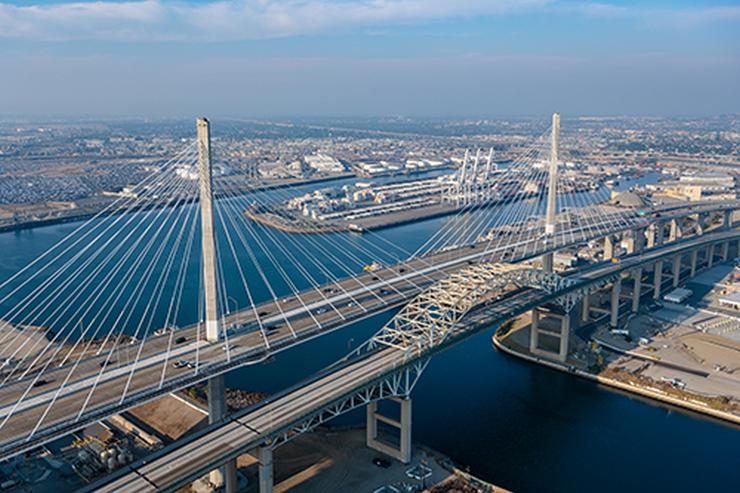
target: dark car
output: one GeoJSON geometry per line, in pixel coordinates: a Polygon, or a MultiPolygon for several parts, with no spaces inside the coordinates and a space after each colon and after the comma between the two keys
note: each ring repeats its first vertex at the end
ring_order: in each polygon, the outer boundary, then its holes
{"type": "Polygon", "coordinates": [[[283,325],[278,323],[279,324],[267,325],[264,327],[267,333],[272,334],[279,332],[280,328],[283,325]]]}
{"type": "Polygon", "coordinates": [[[33,387],[40,387],[45,385],[49,383],[49,380],[41,379],[40,379],[33,383],[33,387]]]}
{"type": "Polygon", "coordinates": [[[392,463],[388,460],[380,457],[374,457],[372,461],[374,465],[386,469],[390,467],[392,463]]]}
{"type": "Polygon", "coordinates": [[[179,344],[183,343],[188,339],[184,336],[179,336],[181,337],[176,338],[174,342],[176,343],[174,344],[179,344]]]}

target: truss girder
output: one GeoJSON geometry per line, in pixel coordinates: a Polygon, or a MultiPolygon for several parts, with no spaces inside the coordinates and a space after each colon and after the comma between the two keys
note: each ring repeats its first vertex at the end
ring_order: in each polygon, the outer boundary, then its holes
{"type": "Polygon", "coordinates": [[[414,361],[406,366],[346,395],[332,402],[308,416],[303,420],[280,431],[268,439],[263,446],[275,448],[287,442],[298,435],[310,431],[336,417],[360,407],[365,406],[371,402],[394,397],[408,397],[415,386],[431,358],[422,358],[414,361]]]}
{"type": "MultiPolygon", "coordinates": [[[[370,346],[384,345],[411,353],[420,353],[442,343],[469,311],[489,296],[498,293],[502,295],[517,288],[533,288],[554,295],[572,286],[577,281],[537,269],[499,263],[482,263],[464,268],[425,290],[407,305],[372,338],[370,346]]],[[[554,300],[566,311],[570,311],[582,296],[580,291],[566,293],[554,300]]]]}

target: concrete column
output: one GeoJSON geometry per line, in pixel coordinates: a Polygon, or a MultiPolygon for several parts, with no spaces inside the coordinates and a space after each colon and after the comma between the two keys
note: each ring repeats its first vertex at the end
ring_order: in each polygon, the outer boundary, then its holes
{"type": "Polygon", "coordinates": [[[669,241],[673,242],[680,238],[682,235],[680,224],[681,219],[671,219],[670,224],[669,241]]]}
{"type": "Polygon", "coordinates": [[[710,269],[713,266],[715,245],[711,244],[708,248],[708,252],[707,265],[710,269]]]}
{"type": "Polygon", "coordinates": [[[653,248],[656,244],[657,235],[657,231],[658,227],[655,223],[648,225],[647,232],[647,236],[646,240],[647,244],[647,248],[653,248]]]}
{"type": "Polygon", "coordinates": [[[723,216],[723,224],[726,230],[733,226],[733,222],[732,218],[733,214],[733,211],[729,210],[728,211],[724,211],[723,216]]]}
{"type": "Polygon", "coordinates": [[[399,404],[400,421],[391,418],[383,415],[378,412],[378,405],[376,401],[369,403],[367,407],[367,432],[366,439],[368,447],[390,456],[407,465],[411,461],[412,451],[412,414],[411,399],[408,397],[399,397],[390,399],[399,404]],[[399,430],[400,442],[400,448],[397,449],[390,445],[382,442],[378,440],[378,421],[381,421],[399,430]]]}
{"type": "Polygon", "coordinates": [[[662,279],[663,261],[657,261],[654,266],[654,293],[653,298],[656,300],[660,299],[662,279]]]}
{"type": "Polygon", "coordinates": [[[690,277],[693,278],[696,274],[697,260],[698,254],[698,250],[695,249],[691,251],[690,256],[690,277]]]}
{"type": "Polygon", "coordinates": [[[411,400],[408,396],[397,400],[400,404],[401,408],[400,410],[401,424],[400,436],[401,460],[404,464],[410,463],[412,456],[412,429],[411,425],[412,419],[412,413],[411,400]]]}
{"type": "Polygon", "coordinates": [[[704,223],[706,219],[705,215],[701,213],[699,213],[698,215],[697,213],[696,225],[696,229],[697,235],[702,235],[704,231],[704,223]]]}
{"type": "Polygon", "coordinates": [[[614,255],[614,244],[612,236],[606,236],[604,240],[604,260],[611,260],[614,255]]]}
{"type": "Polygon", "coordinates": [[[561,362],[565,362],[567,358],[569,346],[570,321],[570,315],[566,313],[561,319],[560,342],[559,349],[559,353],[558,357],[561,362]]]}
{"type": "Polygon", "coordinates": [[[377,401],[373,401],[367,404],[366,411],[366,443],[368,446],[377,439],[378,431],[377,421],[376,417],[378,404],[377,401]]]}
{"type": "Polygon", "coordinates": [[[645,238],[645,228],[637,228],[632,231],[633,241],[633,253],[640,253],[644,250],[645,238]]]}
{"type": "Polygon", "coordinates": [[[727,261],[729,257],[729,241],[726,241],[722,243],[721,252],[721,257],[723,261],[727,261]]]}
{"type": "Polygon", "coordinates": [[[633,285],[632,300],[632,304],[631,309],[632,313],[637,313],[639,310],[640,297],[642,274],[642,267],[638,267],[632,270],[633,285]]]}
{"type": "Polygon", "coordinates": [[[539,311],[537,308],[533,308],[531,314],[530,340],[530,352],[533,353],[538,349],[539,343],[538,339],[539,333],[538,331],[539,327],[539,311]]]}
{"type": "Polygon", "coordinates": [[[554,269],[554,255],[553,253],[549,253],[542,256],[542,267],[543,271],[548,273],[552,273],[554,269]]]}
{"type": "Polygon", "coordinates": [[[257,449],[258,468],[259,480],[259,493],[272,493],[274,481],[273,462],[273,453],[271,447],[263,446],[257,449]]]}
{"type": "Polygon", "coordinates": [[[673,279],[673,287],[675,288],[679,285],[680,281],[681,256],[681,254],[677,254],[673,259],[672,269],[673,279]]]}
{"type": "Polygon", "coordinates": [[[610,326],[613,328],[617,327],[618,323],[619,307],[619,299],[621,291],[621,285],[622,281],[620,276],[615,281],[612,287],[611,295],[610,310],[610,326]]]}
{"type": "Polygon", "coordinates": [[[225,384],[223,375],[218,375],[207,380],[207,388],[209,419],[209,424],[216,423],[224,419],[227,413],[225,394],[225,384]]]}
{"type": "Polygon", "coordinates": [[[203,268],[203,284],[205,303],[206,338],[210,342],[217,342],[219,337],[216,278],[216,259],[214,231],[212,180],[212,173],[210,149],[210,130],[209,121],[205,118],[197,118],[197,135],[199,170],[199,199],[201,218],[201,225],[203,268]]]}
{"type": "Polygon", "coordinates": [[[586,293],[583,297],[581,301],[581,322],[588,322],[590,313],[590,294],[586,293]]]}
{"type": "Polygon", "coordinates": [[[655,243],[656,246],[660,246],[663,245],[664,241],[665,224],[661,222],[658,222],[657,225],[655,243]]]}
{"type": "Polygon", "coordinates": [[[226,461],[224,468],[225,484],[225,493],[237,493],[238,489],[238,483],[237,466],[236,459],[226,461]]]}
{"type": "MultiPolygon", "coordinates": [[[[227,416],[227,408],[225,392],[225,384],[223,375],[218,375],[207,380],[207,391],[209,424],[213,424],[221,421],[227,416]]],[[[209,475],[209,481],[217,488],[225,485],[227,493],[236,492],[238,488],[236,458],[227,462],[222,470],[221,468],[212,471],[209,475]]]]}

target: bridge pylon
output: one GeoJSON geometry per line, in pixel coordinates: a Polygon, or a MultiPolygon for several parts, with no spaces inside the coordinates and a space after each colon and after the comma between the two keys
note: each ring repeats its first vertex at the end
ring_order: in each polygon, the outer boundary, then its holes
{"type": "MultiPolygon", "coordinates": [[[[210,124],[207,118],[201,117],[196,120],[199,173],[199,200],[201,220],[203,284],[205,304],[206,341],[214,343],[219,341],[218,301],[216,271],[216,249],[214,231],[213,200],[213,187],[210,132],[210,124]]],[[[220,375],[208,379],[207,390],[209,414],[209,423],[213,424],[222,421],[227,415],[224,376],[220,375]]],[[[236,460],[229,460],[223,468],[212,471],[209,476],[211,484],[217,488],[223,485],[228,493],[235,492],[238,484],[236,464],[236,460]]]]}
{"type": "Polygon", "coordinates": [[[206,337],[209,342],[217,342],[219,338],[218,303],[216,277],[216,254],[214,232],[213,201],[213,188],[210,137],[210,123],[205,117],[197,118],[197,132],[199,175],[199,202],[200,206],[203,267],[203,286],[205,298],[205,315],[206,337]]]}
{"type": "MultiPolygon", "coordinates": [[[[560,136],[560,114],[556,112],[552,116],[551,150],[549,171],[547,205],[545,223],[545,235],[550,236],[554,235],[556,231],[557,187],[558,175],[558,152],[560,136]]],[[[548,272],[553,272],[553,253],[548,253],[542,257],[543,271],[548,272]]]]}

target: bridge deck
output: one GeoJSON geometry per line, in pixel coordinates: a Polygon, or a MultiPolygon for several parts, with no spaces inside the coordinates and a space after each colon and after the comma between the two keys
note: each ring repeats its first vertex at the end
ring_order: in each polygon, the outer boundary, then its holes
{"type": "MultiPolygon", "coordinates": [[[[395,372],[405,361],[401,351],[382,346],[365,358],[354,362],[292,391],[284,393],[258,407],[227,422],[211,427],[207,432],[169,448],[150,461],[130,466],[130,472],[101,487],[100,491],[144,492],[158,490],[170,491],[187,479],[193,479],[217,466],[229,457],[244,453],[262,443],[277,432],[298,424],[330,403],[363,387],[370,381],[395,372]]],[[[737,240],[740,236],[740,228],[713,233],[663,246],[644,253],[630,256],[618,263],[607,262],[588,267],[579,273],[579,282],[566,290],[577,289],[605,278],[663,258],[668,258],[684,250],[705,246],[718,241],[737,240]]],[[[486,307],[487,321],[492,322],[515,316],[549,300],[554,296],[538,290],[527,289],[514,292],[516,296],[506,296],[486,307]]],[[[485,325],[477,323],[474,329],[458,331],[455,340],[468,337],[485,325]]],[[[448,346],[446,345],[415,357],[426,357],[448,346]]]]}
{"type": "MultiPolygon", "coordinates": [[[[232,362],[226,362],[222,345],[197,342],[198,328],[194,326],[181,329],[176,335],[186,337],[187,342],[177,346],[168,354],[169,336],[160,336],[147,339],[129,385],[128,396],[123,402],[121,397],[132,369],[138,345],[118,347],[106,372],[100,372],[106,354],[85,359],[70,373],[71,365],[47,371],[44,375],[47,385],[31,389],[20,404],[15,405],[29,388],[33,375],[0,387],[0,420],[13,413],[0,431],[0,460],[95,421],[130,408],[230,369],[263,360],[276,352],[364,318],[398,306],[418,293],[422,289],[468,262],[487,260],[519,261],[615,232],[615,225],[601,225],[563,233],[545,243],[539,231],[522,231],[506,239],[506,246],[487,251],[484,244],[435,254],[342,281],[339,288],[335,285],[304,291],[300,296],[262,304],[254,310],[244,310],[228,316],[227,323],[237,322],[245,325],[255,322],[257,312],[265,324],[281,324],[280,329],[271,331],[268,337],[269,348],[259,331],[233,334],[228,341],[235,347],[231,353],[232,362]],[[173,368],[172,363],[180,359],[195,361],[200,361],[197,369],[173,368]],[[34,429],[52,400],[56,400],[32,440],[25,440],[34,429]],[[82,417],[78,416],[93,385],[95,389],[82,417]],[[281,312],[287,316],[296,335],[290,333],[281,312]],[[55,393],[71,374],[60,395],[55,393]],[[164,386],[159,385],[165,370],[164,386]]],[[[693,213],[729,209],[739,206],[733,203],[703,204],[665,209],[660,218],[639,219],[644,226],[651,220],[664,220],[693,213]]],[[[623,225],[622,231],[638,224],[623,225]]]]}

